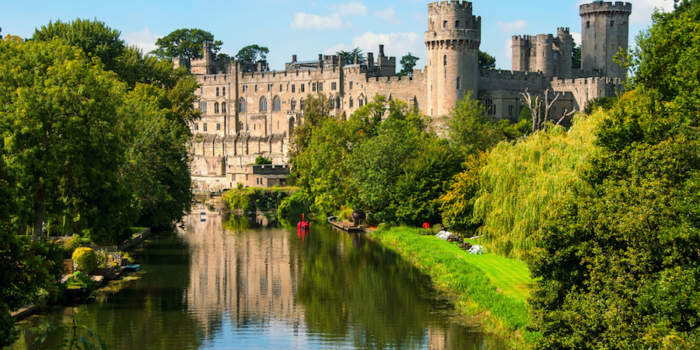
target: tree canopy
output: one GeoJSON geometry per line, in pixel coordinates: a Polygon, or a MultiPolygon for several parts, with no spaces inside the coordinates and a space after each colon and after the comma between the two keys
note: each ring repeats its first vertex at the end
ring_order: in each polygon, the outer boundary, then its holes
{"type": "Polygon", "coordinates": [[[165,36],[158,39],[156,42],[157,49],[150,52],[159,58],[181,58],[189,60],[203,58],[203,46],[205,42],[210,43],[212,51],[215,55],[219,52],[223,43],[219,40],[214,40],[214,35],[209,32],[199,29],[182,29],[176,30],[165,36]]]}
{"type": "Polygon", "coordinates": [[[338,55],[345,65],[354,64],[355,55],[357,54],[358,64],[364,64],[366,61],[365,55],[359,47],[355,47],[352,51],[346,51],[342,50],[335,53],[338,55]]]}
{"type": "Polygon", "coordinates": [[[496,58],[490,55],[486,52],[479,50],[478,57],[478,63],[479,69],[491,69],[495,68],[496,58]]]}
{"type": "Polygon", "coordinates": [[[412,77],[413,75],[413,70],[419,58],[413,55],[409,52],[409,53],[401,58],[400,63],[402,65],[402,69],[399,73],[398,75],[404,76],[408,76],[412,77]]]}
{"type": "Polygon", "coordinates": [[[240,50],[235,56],[237,60],[241,61],[241,69],[244,71],[257,71],[258,63],[267,63],[266,56],[269,52],[269,48],[257,45],[248,45],[240,50]]]}

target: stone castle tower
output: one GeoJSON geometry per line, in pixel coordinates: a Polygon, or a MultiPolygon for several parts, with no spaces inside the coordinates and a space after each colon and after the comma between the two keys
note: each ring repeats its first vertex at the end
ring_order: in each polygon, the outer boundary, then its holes
{"type": "Polygon", "coordinates": [[[632,11],[632,3],[612,2],[595,1],[589,4],[580,5],[580,15],[582,19],[582,70],[599,72],[604,77],[625,79],[625,68],[613,62],[613,58],[621,48],[626,51],[628,47],[629,35],[629,17],[632,11]]]}
{"type": "Polygon", "coordinates": [[[560,27],[557,31],[557,36],[555,37],[551,34],[540,34],[536,36],[524,35],[517,35],[512,37],[512,63],[514,71],[526,71],[541,72],[548,78],[556,77],[566,79],[572,78],[572,62],[573,40],[569,28],[560,27]]]}
{"type": "Polygon", "coordinates": [[[431,116],[440,116],[447,115],[456,102],[469,91],[473,91],[473,98],[477,97],[479,85],[478,53],[481,37],[481,17],[472,16],[472,3],[456,1],[429,3],[429,24],[428,29],[425,33],[425,42],[428,52],[427,83],[427,107],[425,111],[431,116]]]}

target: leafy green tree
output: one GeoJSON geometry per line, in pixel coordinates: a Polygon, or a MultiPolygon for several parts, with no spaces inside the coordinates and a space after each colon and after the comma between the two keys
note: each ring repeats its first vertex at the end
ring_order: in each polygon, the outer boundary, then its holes
{"type": "Polygon", "coordinates": [[[496,58],[483,51],[479,50],[478,57],[478,63],[479,69],[491,69],[495,68],[496,58]]]}
{"type": "Polygon", "coordinates": [[[95,57],[99,57],[103,64],[106,70],[115,71],[119,71],[119,58],[123,55],[126,48],[126,43],[120,37],[120,32],[107,26],[104,22],[77,19],[71,22],[63,22],[59,20],[55,22],[51,22],[47,25],[35,30],[32,40],[45,41],[50,41],[56,38],[63,40],[68,44],[72,46],[76,46],[82,49],[88,58],[95,57]]]}
{"type": "Polygon", "coordinates": [[[503,135],[498,132],[496,125],[486,114],[486,110],[479,101],[472,99],[472,92],[468,92],[450,111],[450,115],[443,117],[446,134],[452,145],[467,154],[473,153],[486,150],[503,140],[503,135]]]}
{"type": "Polygon", "coordinates": [[[542,336],[537,346],[544,349],[605,348],[694,348],[700,341],[700,261],[697,254],[700,249],[700,226],[698,209],[700,205],[700,158],[696,151],[700,144],[697,129],[698,67],[697,63],[700,8],[690,6],[679,13],[655,13],[653,26],[638,38],[637,65],[634,90],[627,93],[607,112],[608,116],[596,131],[596,143],[602,150],[581,167],[584,183],[558,204],[559,210],[551,211],[539,238],[542,249],[530,265],[533,276],[542,278],[533,294],[533,317],[542,336]]]}
{"type": "Polygon", "coordinates": [[[409,53],[401,58],[400,63],[402,66],[402,70],[397,75],[403,76],[407,76],[412,77],[413,75],[413,70],[419,58],[413,55],[409,52],[409,53]]]}
{"type": "Polygon", "coordinates": [[[463,165],[464,170],[456,175],[448,190],[444,191],[439,198],[440,204],[440,208],[444,226],[455,232],[472,234],[481,225],[481,221],[474,218],[474,205],[481,186],[479,173],[486,163],[488,154],[480,151],[479,153],[467,155],[466,159],[463,165]]]}
{"type": "Polygon", "coordinates": [[[308,94],[305,100],[303,123],[294,129],[294,133],[290,143],[289,158],[293,161],[295,157],[307,148],[315,128],[322,124],[325,120],[329,118],[330,113],[333,108],[333,101],[323,94],[317,93],[316,95],[308,94]]]}
{"type": "Polygon", "coordinates": [[[199,29],[183,29],[176,30],[165,36],[158,39],[156,42],[157,49],[150,52],[159,58],[181,58],[190,60],[193,59],[203,58],[203,46],[205,42],[210,43],[212,52],[216,55],[220,50],[223,43],[219,40],[214,40],[214,35],[209,32],[199,29]]]}
{"type": "Polygon", "coordinates": [[[259,156],[256,158],[255,165],[259,165],[272,164],[272,160],[263,156],[259,156]]]}
{"type": "Polygon", "coordinates": [[[576,44],[575,41],[572,41],[572,47],[573,45],[572,54],[572,68],[576,69],[580,69],[581,67],[581,46],[576,44]]]}
{"type": "Polygon", "coordinates": [[[252,72],[257,71],[257,67],[258,63],[267,63],[266,56],[269,52],[269,48],[257,45],[250,45],[241,49],[235,56],[237,60],[241,61],[241,68],[243,71],[252,72]]]}
{"type": "Polygon", "coordinates": [[[114,76],[93,65],[82,52],[58,41],[47,42],[33,41],[21,44],[4,41],[0,44],[0,78],[0,89],[6,92],[0,96],[0,131],[5,139],[4,152],[8,167],[16,177],[16,197],[22,207],[20,223],[34,222],[34,240],[40,238],[47,208],[54,212],[75,209],[94,231],[119,231],[117,224],[123,208],[122,191],[116,175],[123,156],[123,143],[119,133],[121,126],[117,117],[118,107],[123,101],[125,87],[114,76]]]}
{"type": "Polygon", "coordinates": [[[357,54],[358,64],[365,64],[366,60],[364,54],[360,48],[356,47],[351,51],[346,51],[342,50],[335,53],[340,56],[340,60],[341,59],[345,65],[354,64],[355,56],[357,54]]]}

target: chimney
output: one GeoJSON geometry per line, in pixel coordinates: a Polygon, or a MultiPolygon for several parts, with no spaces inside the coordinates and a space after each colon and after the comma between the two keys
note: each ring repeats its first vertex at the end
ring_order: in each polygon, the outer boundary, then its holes
{"type": "Polygon", "coordinates": [[[322,68],[323,66],[323,56],[324,55],[320,54],[318,56],[318,68],[322,68]]]}
{"type": "Polygon", "coordinates": [[[379,47],[379,57],[384,56],[384,45],[380,44],[379,47]]]}
{"type": "Polygon", "coordinates": [[[296,63],[297,61],[297,55],[293,55],[292,59],[292,63],[296,63]]]}

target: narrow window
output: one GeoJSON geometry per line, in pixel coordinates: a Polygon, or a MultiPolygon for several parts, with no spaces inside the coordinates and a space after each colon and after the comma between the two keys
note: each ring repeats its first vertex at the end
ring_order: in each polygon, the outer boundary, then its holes
{"type": "Polygon", "coordinates": [[[254,130],[256,130],[256,124],[254,124],[254,130]]]}
{"type": "Polygon", "coordinates": [[[444,66],[448,65],[447,64],[447,57],[448,56],[444,55],[444,66]]]}
{"type": "Polygon", "coordinates": [[[217,131],[220,131],[221,129],[221,124],[217,123],[216,125],[217,131]]]}
{"type": "Polygon", "coordinates": [[[614,27],[614,22],[612,19],[610,22],[610,27],[614,27]]]}
{"type": "Polygon", "coordinates": [[[242,92],[246,92],[246,87],[244,84],[242,87],[242,92]]]}
{"type": "Polygon", "coordinates": [[[246,106],[246,102],[244,98],[242,96],[239,100],[239,111],[241,112],[245,112],[247,107],[246,106]]]}
{"type": "Polygon", "coordinates": [[[281,83],[279,88],[280,90],[281,93],[283,90],[283,86],[281,83]]]}
{"type": "Polygon", "coordinates": [[[302,84],[300,86],[300,92],[303,92],[301,93],[305,92],[305,86],[306,85],[302,84]]]}
{"type": "Polygon", "coordinates": [[[265,97],[263,97],[265,96],[261,97],[259,104],[259,110],[260,112],[264,112],[267,111],[267,101],[265,97]]]}
{"type": "Polygon", "coordinates": [[[334,91],[337,89],[337,85],[336,82],[332,82],[331,85],[331,90],[334,91]]]}
{"type": "Polygon", "coordinates": [[[293,112],[296,108],[296,100],[292,99],[290,105],[291,105],[291,109],[293,112]]]}
{"type": "Polygon", "coordinates": [[[316,90],[316,83],[312,83],[312,92],[315,92],[316,90]]]}
{"type": "Polygon", "coordinates": [[[460,21],[455,21],[455,28],[460,28],[460,21]]]}
{"type": "Polygon", "coordinates": [[[217,101],[214,105],[214,113],[217,114],[219,113],[219,104],[217,101]]]}
{"type": "Polygon", "coordinates": [[[276,95],[273,99],[273,111],[280,111],[281,109],[281,101],[279,97],[277,96],[276,95]]]}
{"type": "Polygon", "coordinates": [[[491,98],[488,98],[484,100],[484,106],[488,115],[494,115],[495,113],[495,107],[491,98]]]}
{"type": "Polygon", "coordinates": [[[305,108],[305,102],[303,98],[300,101],[300,110],[303,112],[305,108]]]}
{"type": "Polygon", "coordinates": [[[203,87],[200,87],[200,94],[203,94],[203,87]]]}
{"type": "Polygon", "coordinates": [[[336,97],[336,108],[339,109],[341,108],[341,101],[340,97],[336,97]]]}
{"type": "Polygon", "coordinates": [[[461,89],[460,81],[460,77],[457,77],[456,82],[456,89],[459,89],[457,90],[461,89]]]}
{"type": "Polygon", "coordinates": [[[447,21],[443,21],[443,28],[447,28],[447,21]]]}
{"type": "Polygon", "coordinates": [[[291,88],[291,92],[294,93],[295,91],[295,85],[292,85],[291,88]]]}
{"type": "Polygon", "coordinates": [[[353,101],[354,101],[351,97],[349,100],[349,107],[352,108],[353,108],[353,101]]]}
{"type": "Polygon", "coordinates": [[[257,84],[256,86],[255,84],[254,91],[255,92],[259,91],[258,90],[257,84]]]}
{"type": "Polygon", "coordinates": [[[224,96],[225,98],[226,94],[226,89],[224,86],[222,89],[222,96],[224,96]]]}
{"type": "Polygon", "coordinates": [[[323,91],[323,83],[319,82],[318,85],[318,91],[323,91]]]}
{"type": "Polygon", "coordinates": [[[203,131],[207,131],[207,123],[203,123],[203,131]]]}
{"type": "Polygon", "coordinates": [[[197,123],[196,122],[194,126],[195,131],[199,130],[199,124],[197,123]]]}
{"type": "Polygon", "coordinates": [[[219,96],[219,89],[217,86],[216,91],[216,96],[219,96]]]}
{"type": "Polygon", "coordinates": [[[227,108],[226,104],[225,102],[221,104],[221,107],[222,113],[227,113],[226,107],[227,108]]]}
{"type": "Polygon", "coordinates": [[[349,82],[349,89],[353,89],[353,82],[349,82]]]}
{"type": "Polygon", "coordinates": [[[587,21],[586,24],[586,28],[590,28],[590,21],[587,21]]]}
{"type": "Polygon", "coordinates": [[[273,84],[267,84],[267,90],[269,93],[271,89],[271,85],[273,84]]]}

